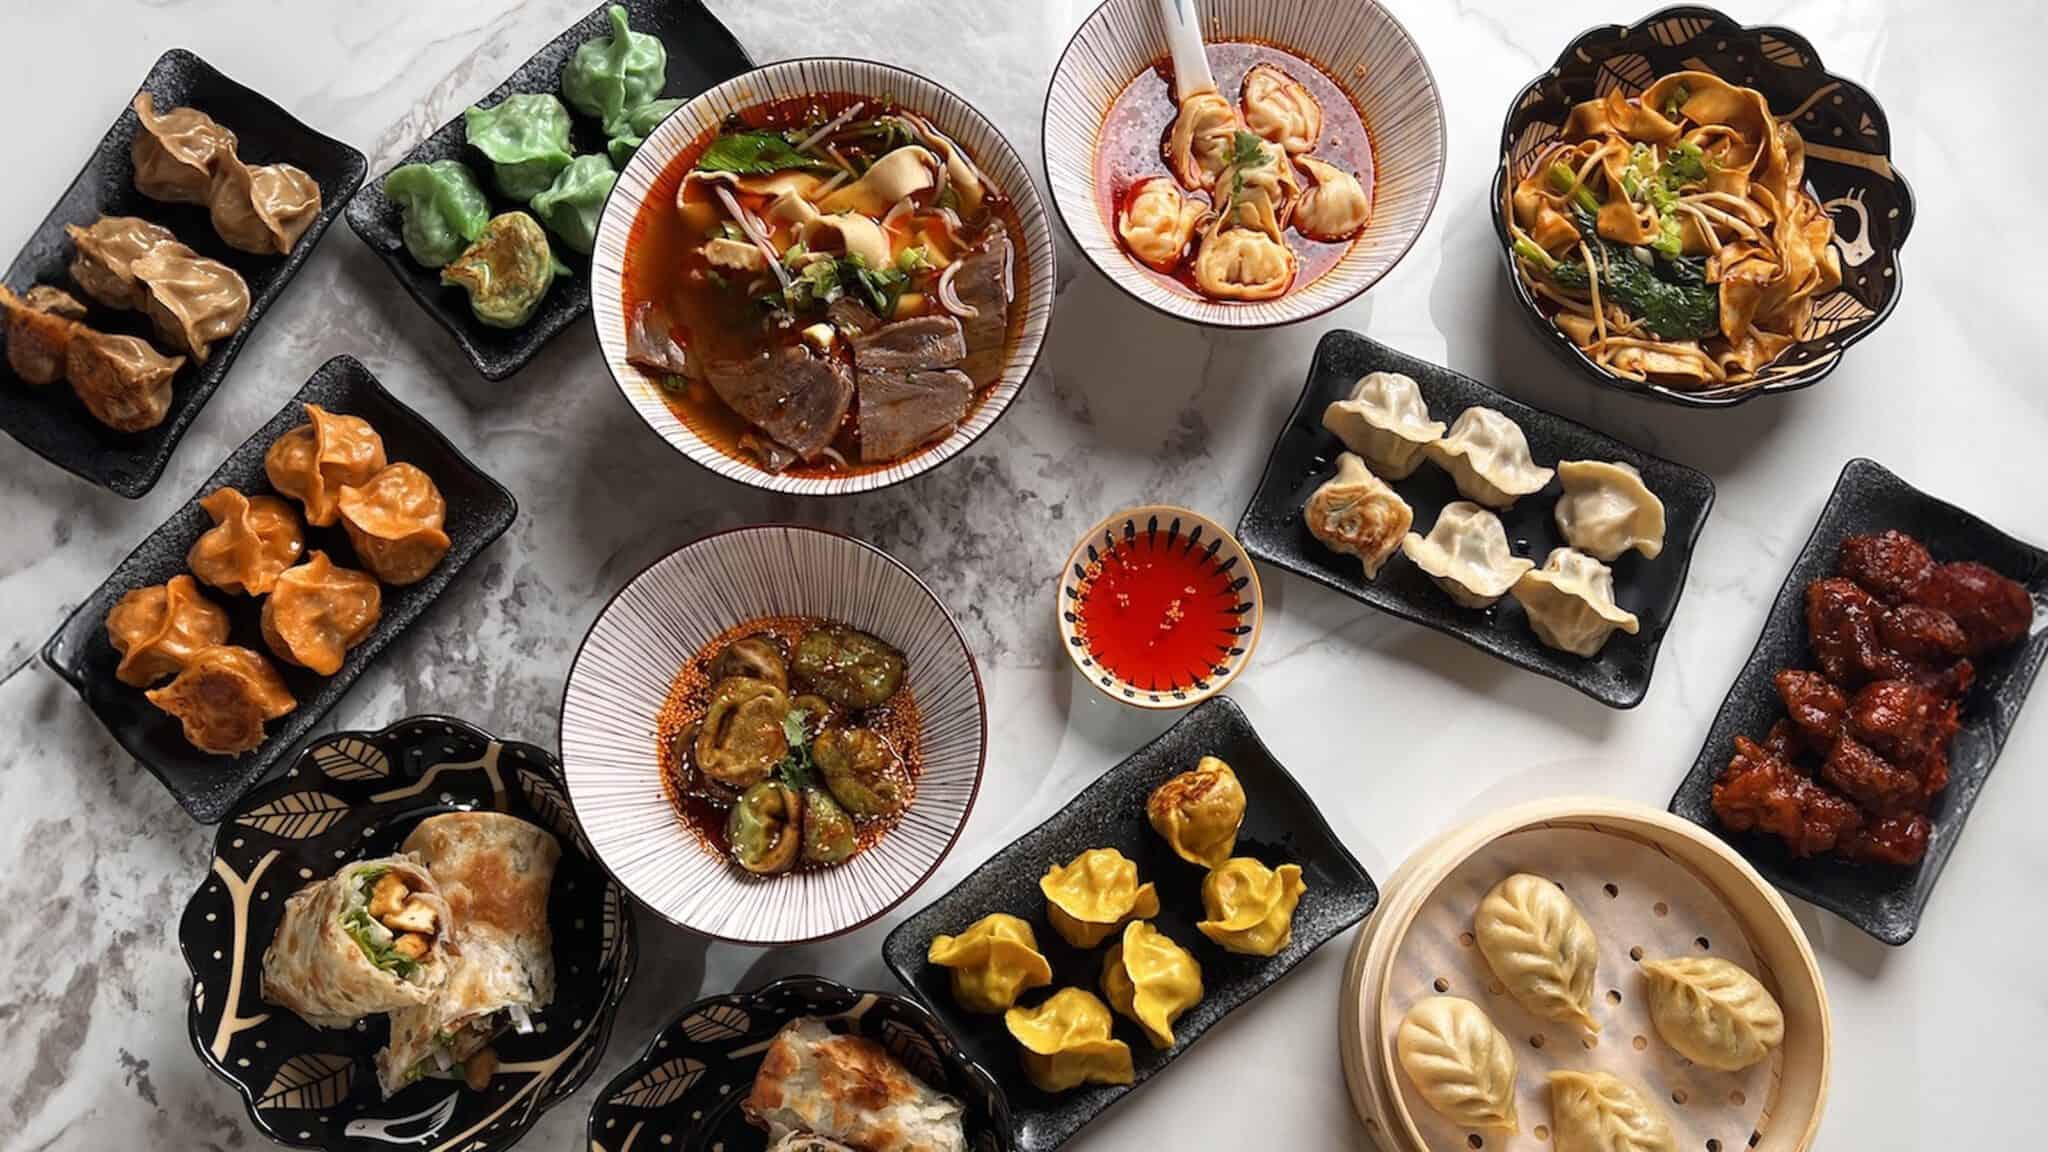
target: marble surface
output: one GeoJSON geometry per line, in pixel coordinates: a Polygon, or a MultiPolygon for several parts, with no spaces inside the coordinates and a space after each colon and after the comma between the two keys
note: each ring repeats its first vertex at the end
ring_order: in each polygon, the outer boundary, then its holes
{"type": "MultiPolygon", "coordinates": [[[[1445,94],[1451,158],[1443,198],[1420,244],[1374,292],[1324,320],[1276,332],[1214,337],[1164,319],[1121,296],[1077,258],[1066,261],[1050,351],[1014,410],[961,459],[897,489],[826,504],[771,498],[709,476],[641,426],[607,380],[587,329],[569,332],[517,378],[485,384],[346,228],[334,229],[258,332],[151,495],[129,503],[0,444],[0,955],[0,1148],[260,1147],[232,1091],[203,1071],[183,1033],[188,981],[173,940],[178,913],[206,867],[211,841],[32,655],[65,612],[329,355],[353,353],[518,493],[521,521],[328,717],[329,726],[375,727],[419,710],[444,710],[521,739],[553,743],[562,679],[573,648],[607,595],[646,562],[708,530],[771,518],[826,524],[870,538],[925,575],[958,614],[987,676],[993,756],[978,809],[930,892],[950,883],[1170,722],[1109,704],[1076,679],[1055,644],[1052,572],[1078,532],[1118,506],[1169,498],[1234,522],[1326,326],[1350,326],[1713,474],[1720,492],[1647,702],[1625,714],[1281,573],[1268,578],[1264,643],[1233,693],[1367,867],[1382,878],[1430,832],[1516,800],[1569,792],[1605,792],[1661,806],[1683,772],[1843,461],[1864,454],[2022,536],[2048,541],[2038,470],[2048,411],[2034,356],[2038,270],[2029,198],[1998,194],[2048,185],[2045,154],[1954,104],[1967,79],[1977,107],[2030,105],[2044,42],[2027,4],[1730,0],[1738,18],[1791,24],[1883,99],[1920,205],[1897,314],[1819,389],[1721,414],[1694,414],[1587,389],[1551,360],[1514,312],[1486,220],[1493,137],[1508,97],[1585,24],[1637,15],[1637,6],[1387,0],[1423,45],[1445,94]]],[[[375,173],[588,9],[585,0],[371,0],[318,6],[244,0],[13,4],[0,50],[11,162],[0,188],[0,252],[24,238],[159,52],[180,44],[369,154],[375,173]]],[[[1835,1076],[1821,1148],[2008,1147],[2013,1101],[2033,1097],[2048,1014],[2033,955],[2048,946],[2036,892],[2048,851],[2033,814],[2048,806],[2048,701],[2025,713],[1913,944],[1889,951],[1824,913],[1796,906],[1824,966],[1834,1012],[1835,1076]]],[[[1332,1014],[1344,948],[1329,947],[1084,1134],[1073,1147],[1364,1146],[1343,1093],[1332,1014]]],[[[1035,162],[1043,83],[1090,0],[985,5],[961,0],[711,0],[756,57],[856,54],[914,66],[976,101],[1035,162]]],[[[645,954],[599,1084],[674,1010],[696,996],[803,970],[884,988],[879,926],[821,946],[763,952],[707,945],[643,917],[645,954]]],[[[542,1121],[526,1147],[580,1147],[589,1089],[542,1121]]]]}

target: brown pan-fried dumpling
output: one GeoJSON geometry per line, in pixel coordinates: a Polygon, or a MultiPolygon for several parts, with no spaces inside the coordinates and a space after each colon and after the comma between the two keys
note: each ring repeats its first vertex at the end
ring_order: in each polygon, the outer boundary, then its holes
{"type": "Polygon", "coordinates": [[[143,310],[149,289],[134,276],[133,263],[162,245],[178,243],[174,234],[158,224],[132,216],[104,216],[88,228],[66,224],[66,231],[75,251],[68,271],[76,283],[94,300],[112,309],[143,310]]]}
{"type": "Polygon", "coordinates": [[[288,502],[269,495],[248,497],[233,487],[220,488],[197,501],[213,520],[215,526],[201,535],[188,552],[187,565],[198,579],[227,593],[257,596],[270,592],[281,574],[299,561],[306,543],[298,515],[288,502]]]}
{"type": "Polygon", "coordinates": [[[5,337],[8,363],[24,382],[36,385],[50,384],[62,378],[69,342],[86,313],[85,307],[69,294],[47,285],[35,285],[20,297],[0,284],[0,312],[5,312],[5,337]]]}
{"type": "Polygon", "coordinates": [[[341,521],[362,562],[377,578],[394,585],[408,585],[424,578],[448,552],[451,542],[443,529],[447,504],[431,478],[417,467],[403,462],[389,465],[360,486],[343,486],[338,499],[341,521]]]}
{"type": "Polygon", "coordinates": [[[281,660],[330,676],[339,670],[348,651],[365,640],[381,616],[381,589],[377,581],[367,573],[335,566],[324,552],[315,549],[305,562],[280,574],[261,610],[261,630],[266,644],[281,660]]]}
{"type": "Polygon", "coordinates": [[[362,485],[387,464],[382,438],[368,422],[358,417],[328,412],[317,404],[306,404],[308,423],[292,428],[272,444],[265,456],[265,472],[274,489],[303,503],[308,524],[330,527],[338,518],[336,499],[342,485],[362,485]]]}
{"type": "Polygon", "coordinates": [[[172,379],[186,360],[183,356],[165,356],[145,341],[132,336],[103,334],[80,324],[75,330],[66,349],[65,377],[93,417],[114,430],[136,433],[159,425],[167,413],[172,396],[172,379]]]}
{"type": "Polygon", "coordinates": [[[158,115],[150,92],[138,93],[132,105],[140,122],[131,147],[136,189],[154,200],[206,204],[216,161],[220,156],[233,155],[237,142],[234,133],[204,113],[189,107],[177,107],[158,115]]]}
{"type": "Polygon", "coordinates": [[[231,151],[218,157],[207,202],[216,233],[231,247],[255,254],[288,254],[322,210],[319,185],[305,171],[288,164],[249,166],[231,151]]]}
{"type": "Polygon", "coordinates": [[[133,262],[130,271],[146,290],[143,307],[162,343],[191,356],[203,364],[213,343],[231,335],[242,325],[250,310],[250,292],[244,279],[226,264],[204,257],[180,242],[160,244],[133,262]]]}
{"type": "Polygon", "coordinates": [[[298,704],[273,665],[259,653],[240,646],[218,645],[200,649],[169,684],[145,693],[150,702],[181,721],[186,739],[197,749],[213,754],[233,755],[252,750],[265,741],[264,723],[290,713],[298,704]]]}
{"type": "Polygon", "coordinates": [[[122,683],[143,688],[182,671],[198,651],[226,642],[230,623],[224,610],[204,598],[192,577],[181,573],[164,584],[131,589],[108,614],[105,623],[110,644],[122,657],[115,674],[122,683]]]}

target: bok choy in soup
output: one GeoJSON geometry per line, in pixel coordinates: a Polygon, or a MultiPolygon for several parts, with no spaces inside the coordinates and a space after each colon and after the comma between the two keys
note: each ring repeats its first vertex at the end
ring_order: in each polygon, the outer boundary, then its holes
{"type": "Polygon", "coordinates": [[[838,477],[892,464],[948,436],[998,379],[1023,308],[1018,229],[1008,200],[960,145],[916,113],[841,94],[776,102],[743,111],[678,155],[658,181],[632,227],[625,284],[629,360],[664,381],[669,405],[692,430],[721,450],[775,472],[838,477]]]}

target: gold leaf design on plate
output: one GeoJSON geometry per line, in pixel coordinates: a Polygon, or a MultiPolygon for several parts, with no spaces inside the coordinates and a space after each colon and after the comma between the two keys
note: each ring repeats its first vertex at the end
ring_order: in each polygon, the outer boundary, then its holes
{"type": "Polygon", "coordinates": [[[651,1109],[663,1108],[672,1103],[691,1087],[702,1074],[705,1067],[700,1061],[687,1057],[678,1057],[664,1062],[631,1083],[612,1098],[611,1103],[618,1106],[651,1109]]]}
{"type": "Polygon", "coordinates": [[[945,1071],[938,1054],[927,1037],[916,1029],[895,1020],[883,1021],[881,1032],[884,1047],[911,1071],[929,1084],[937,1085],[946,1082],[945,1071]]]}
{"type": "Polygon", "coordinates": [[[319,791],[293,792],[267,804],[259,806],[236,818],[236,823],[252,829],[288,839],[300,840],[319,835],[341,819],[349,808],[348,803],[338,797],[319,791]]]}
{"type": "Polygon", "coordinates": [[[311,756],[323,773],[334,780],[359,781],[388,778],[391,771],[390,757],[382,749],[363,739],[353,736],[340,738],[312,749],[311,756]]]}
{"type": "Polygon", "coordinates": [[[521,771],[518,775],[522,792],[535,811],[557,835],[578,845],[583,845],[582,833],[569,804],[559,787],[551,780],[535,772],[521,771]]]}
{"type": "Polygon", "coordinates": [[[1692,16],[1673,16],[1651,26],[1650,33],[1659,44],[1669,47],[1673,47],[1686,43],[1709,27],[1711,22],[1707,18],[1692,16]]]}
{"type": "Polygon", "coordinates": [[[1618,90],[1628,97],[1645,90],[1656,78],[1655,70],[1647,59],[1639,53],[1624,53],[1605,60],[1597,69],[1595,94],[1604,97],[1609,91],[1618,90]]]}
{"type": "Polygon", "coordinates": [[[285,1062],[257,1102],[258,1110],[322,1110],[334,1107],[347,1097],[353,1078],[353,1062],[349,1056],[330,1053],[307,1053],[294,1056],[285,1062]]]}
{"type": "Polygon", "coordinates": [[[1760,37],[1761,50],[1764,57],[1773,63],[1784,67],[1796,69],[1804,67],[1806,62],[1800,52],[1790,44],[1774,35],[1765,34],[1760,37]]]}
{"type": "Polygon", "coordinates": [[[1532,121],[1523,128],[1514,145],[1512,154],[1513,170],[1518,178],[1527,174],[1534,162],[1535,157],[1544,146],[1561,134],[1557,125],[1541,121],[1532,121]]]}
{"type": "Polygon", "coordinates": [[[1801,335],[1802,340],[1809,340],[1830,335],[1875,315],[1875,311],[1862,303],[1847,291],[1837,291],[1822,298],[1817,302],[1801,335]]]}
{"type": "Polygon", "coordinates": [[[712,1004],[685,1020],[682,1027],[684,1036],[692,1041],[704,1042],[738,1037],[744,1035],[750,1024],[750,1018],[743,1009],[731,1004],[712,1004]]]}

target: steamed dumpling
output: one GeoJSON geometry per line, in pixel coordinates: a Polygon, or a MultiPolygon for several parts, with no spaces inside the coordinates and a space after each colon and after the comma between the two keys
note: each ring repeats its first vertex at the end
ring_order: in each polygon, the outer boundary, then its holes
{"type": "Polygon", "coordinates": [[[165,584],[137,588],[127,592],[108,614],[105,624],[110,644],[122,656],[114,674],[122,683],[143,688],[181,672],[199,651],[226,642],[230,625],[225,611],[205,598],[191,576],[180,573],[165,584]]]}
{"type": "Polygon", "coordinates": [[[1448,503],[1426,537],[1411,532],[1402,540],[1402,551],[1460,606],[1476,609],[1489,608],[1513,587],[1522,575],[1534,567],[1533,562],[1513,554],[1500,519],[1492,512],[1466,500],[1448,503]]]}
{"type": "Polygon", "coordinates": [[[1710,956],[1683,956],[1665,960],[1643,962],[1641,966],[1647,984],[1653,1025],[1667,1044],[1697,1065],[1733,1073],[1761,1062],[1784,1040],[1784,1015],[1774,997],[1752,973],[1722,958],[1710,956]]]}
{"type": "Polygon", "coordinates": [[[1074,947],[1093,948],[1121,929],[1127,921],[1158,915],[1159,903],[1153,883],[1138,884],[1136,864],[1114,849],[1096,849],[1083,852],[1067,865],[1050,868],[1039,884],[1047,903],[1048,919],[1057,932],[1074,947]]]}
{"type": "Polygon", "coordinates": [[[412,259],[425,268],[440,268],[453,260],[483,232],[490,215],[490,205],[474,173],[459,159],[444,159],[425,163],[405,164],[386,175],[382,187],[386,196],[399,205],[402,213],[401,240],[412,259]]]}
{"type": "Polygon", "coordinates": [[[1430,1107],[1460,1127],[1519,1130],[1515,1093],[1517,1065],[1513,1046],[1478,1005],[1456,996],[1433,996],[1417,1002],[1404,1016],[1395,1040],[1399,1063],[1418,1093],[1430,1107]]]}
{"type": "Polygon", "coordinates": [[[174,241],[157,245],[131,263],[130,272],[144,290],[143,307],[162,343],[204,364],[214,343],[230,336],[242,326],[251,307],[251,295],[244,278],[224,263],[202,256],[184,244],[174,241]]]}
{"type": "Polygon", "coordinates": [[[1388,479],[1402,479],[1412,474],[1423,462],[1425,446],[1441,438],[1446,425],[1432,419],[1415,380],[1401,373],[1373,372],[1359,379],[1349,399],[1328,404],[1322,418],[1324,427],[1339,437],[1348,449],[1362,458],[1372,471],[1388,479]]]}
{"type": "Polygon", "coordinates": [[[1296,161],[1309,178],[1308,187],[1299,198],[1292,217],[1293,226],[1305,236],[1322,242],[1339,242],[1349,240],[1361,232],[1369,221],[1371,204],[1370,198],[1354,174],[1309,156],[1303,156],[1296,161]]]}
{"type": "Polygon", "coordinates": [[[1173,1021],[1201,1001],[1204,993],[1199,963],[1189,952],[1146,921],[1132,921],[1105,955],[1100,978],[1104,996],[1116,1011],[1138,1024],[1154,1047],[1163,1051],[1174,1047],[1173,1021]]]}
{"type": "Polygon", "coordinates": [[[1311,495],[1304,507],[1304,519],[1310,532],[1328,548],[1360,559],[1367,579],[1375,579],[1384,561],[1397,550],[1413,522],[1412,509],[1395,491],[1370,471],[1358,456],[1348,452],[1339,455],[1337,472],[1311,495]]]}
{"type": "Polygon", "coordinates": [[[1148,177],[1138,182],[1131,190],[1118,214],[1117,231],[1127,250],[1139,261],[1161,272],[1170,273],[1181,264],[1193,235],[1207,214],[1208,208],[1204,202],[1184,194],[1171,179],[1148,177]]]}
{"type": "Polygon", "coordinates": [[[35,285],[20,297],[0,283],[0,313],[4,313],[7,362],[24,383],[45,386],[63,378],[69,344],[87,313],[84,305],[67,293],[47,285],[35,285]]]}
{"type": "Polygon", "coordinates": [[[491,162],[494,182],[504,197],[523,203],[547,189],[556,175],[573,160],[570,113],[553,93],[514,93],[489,108],[474,106],[464,112],[466,142],[491,162]]]}
{"type": "Polygon", "coordinates": [[[235,134],[204,113],[189,107],[176,107],[159,115],[152,94],[145,91],[137,95],[131,105],[139,121],[131,146],[135,188],[147,197],[161,201],[206,204],[217,158],[233,154],[237,144],[235,134]]]}
{"type": "Polygon", "coordinates": [[[1470,500],[1495,509],[1506,509],[1521,497],[1540,490],[1551,480],[1553,470],[1535,465],[1525,435],[1516,423],[1497,410],[1477,405],[1461,413],[1446,436],[1427,447],[1428,456],[1451,475],[1459,492],[1470,500]]]}
{"type": "Polygon", "coordinates": [[[615,3],[605,10],[612,35],[595,37],[578,46],[561,73],[562,96],[573,109],[602,122],[607,135],[615,135],[627,128],[626,114],[657,97],[665,83],[666,47],[658,37],[631,29],[626,8],[615,3]]]}
{"type": "Polygon", "coordinates": [[[232,151],[217,157],[207,203],[214,228],[222,240],[237,250],[261,255],[289,253],[318,216],[323,203],[319,186],[307,172],[289,164],[247,165],[232,151]]]}
{"type": "Polygon", "coordinates": [[[1664,504],[1644,483],[1639,472],[1631,464],[1590,461],[1562,461],[1556,470],[1564,492],[1555,506],[1554,517],[1562,535],[1571,546],[1610,564],[1631,547],[1649,560],[1661,553],[1666,522],[1664,504]]]}
{"type": "Polygon", "coordinates": [[[1218,757],[1203,756],[1194,769],[1174,775],[1151,792],[1146,805],[1149,824],[1183,860],[1208,868],[1217,868],[1230,858],[1247,803],[1241,784],[1230,766],[1218,757]]]}
{"type": "Polygon", "coordinates": [[[1006,1028],[1023,1049],[1022,1062],[1028,1080],[1041,1091],[1057,1094],[1088,1083],[1118,1085],[1132,1083],[1135,1074],[1129,1046],[1111,1036],[1113,1023],[1109,1008],[1093,994],[1078,988],[1063,988],[1035,1008],[1013,1007],[1005,1013],[1006,1028]]]}
{"type": "Polygon", "coordinates": [[[366,573],[334,565],[323,551],[314,550],[304,563],[280,573],[263,605],[260,618],[261,634],[272,653],[289,663],[329,676],[339,671],[347,652],[367,638],[381,617],[381,589],[376,580],[366,573]]]}
{"type": "Polygon", "coordinates": [[[1262,61],[1248,71],[1241,87],[1241,103],[1245,124],[1253,133],[1295,155],[1308,152],[1315,147],[1322,133],[1323,111],[1320,104],[1305,86],[1281,69],[1262,61]]]}
{"type": "Polygon", "coordinates": [[[928,962],[950,969],[953,998],[964,1010],[991,1014],[1009,1011],[1023,991],[1051,984],[1053,974],[1046,958],[1040,953],[1032,926],[1018,917],[995,912],[976,921],[958,936],[938,935],[928,945],[928,962]]]}
{"type": "Polygon", "coordinates": [[[1208,232],[1198,248],[1195,265],[1196,282],[1201,291],[1212,298],[1245,301],[1271,300],[1284,295],[1292,284],[1299,263],[1292,249],[1266,231],[1254,228],[1235,227],[1208,232]]]}
{"type": "Polygon", "coordinates": [[[178,244],[174,235],[166,228],[141,218],[126,216],[103,216],[89,227],[66,225],[65,230],[74,248],[69,270],[71,277],[90,298],[112,309],[143,310],[148,297],[148,288],[133,274],[134,263],[161,245],[178,244]]]}
{"type": "Polygon", "coordinates": [[[1234,151],[1234,138],[1240,127],[1237,112],[1225,98],[1213,91],[1205,91],[1191,96],[1182,103],[1165,144],[1165,159],[1174,176],[1185,189],[1206,190],[1215,186],[1219,177],[1229,165],[1234,151]]]}
{"type": "Polygon", "coordinates": [[[571,250],[587,255],[593,251],[598,227],[608,197],[617,179],[617,173],[606,155],[587,155],[577,157],[557,175],[548,188],[533,198],[530,204],[533,214],[571,250]]]}
{"type": "Polygon", "coordinates": [[[226,755],[238,754],[258,747],[265,740],[264,723],[290,713],[298,705],[274,667],[261,654],[239,646],[221,645],[200,649],[168,685],[147,691],[146,698],[161,710],[180,720],[186,740],[202,752],[226,755]]]}
{"type": "Polygon", "coordinates": [[[306,521],[315,526],[330,526],[338,520],[338,495],[342,486],[364,484],[387,464],[382,438],[368,422],[356,416],[331,413],[317,404],[305,404],[308,421],[289,430],[272,444],[265,456],[265,473],[274,489],[303,503],[306,521]]]}
{"type": "Polygon", "coordinates": [[[1616,629],[1632,635],[1639,631],[1639,618],[1616,605],[1612,571],[1603,563],[1571,548],[1553,549],[1543,567],[1525,572],[1511,589],[1537,635],[1549,647],[1584,657],[1595,657],[1616,629]]]}
{"type": "Polygon", "coordinates": [[[173,397],[172,381],[186,357],[164,355],[146,341],[131,336],[102,333],[81,324],[74,329],[65,351],[65,378],[93,418],[119,432],[140,432],[163,422],[173,397]]]}
{"type": "Polygon", "coordinates": [[[379,579],[394,585],[409,585],[425,578],[447,553],[452,545],[444,530],[446,502],[429,475],[411,464],[401,462],[386,466],[360,486],[342,486],[337,499],[340,520],[361,562],[379,579]]]}
{"type": "Polygon", "coordinates": [[[1599,1072],[1552,1071],[1549,1075],[1552,1139],[1555,1152],[1678,1152],[1678,1144],[1667,1119],[1646,1093],[1619,1078],[1599,1072]]]}
{"type": "Polygon", "coordinates": [[[1213,942],[1233,953],[1256,956],[1274,956],[1291,942],[1292,918],[1306,887],[1299,866],[1289,863],[1272,870],[1256,859],[1236,856],[1210,872],[1201,885],[1205,917],[1196,927],[1213,942]]]}
{"type": "Polygon", "coordinates": [[[1521,872],[1503,879],[1484,897],[1473,918],[1476,944],[1491,970],[1515,1000],[1536,1016],[1597,1033],[1600,1027],[1592,1015],[1592,991],[1597,962],[1597,941],[1592,929],[1570,897],[1550,879],[1521,872]]]}
{"type": "Polygon", "coordinates": [[[299,517],[287,501],[268,495],[249,497],[233,487],[222,487],[197,501],[215,524],[195,541],[187,553],[187,564],[195,577],[229,594],[263,595],[270,592],[281,574],[299,561],[304,549],[304,536],[299,517]]]}

